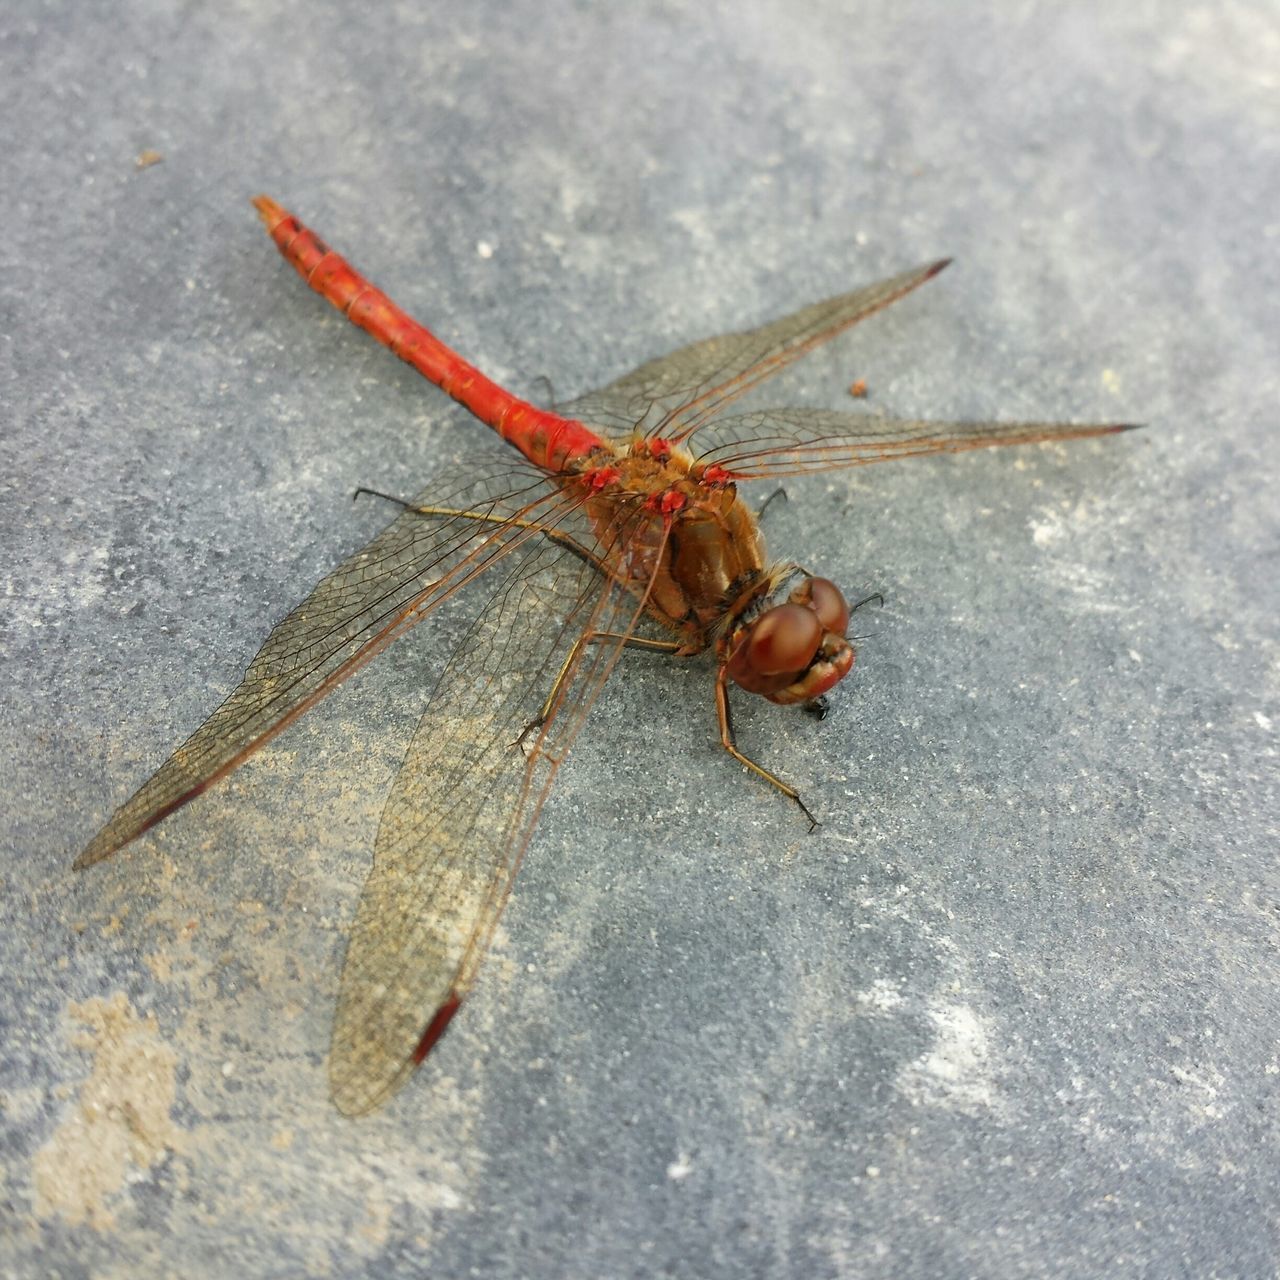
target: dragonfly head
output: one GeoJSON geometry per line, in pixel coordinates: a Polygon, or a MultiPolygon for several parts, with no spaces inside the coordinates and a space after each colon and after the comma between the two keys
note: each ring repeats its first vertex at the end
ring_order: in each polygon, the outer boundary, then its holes
{"type": "Polygon", "coordinates": [[[726,665],[729,676],[742,688],[782,705],[811,702],[833,687],[851,670],[856,652],[846,636],[851,611],[840,590],[828,579],[804,576],[782,601],[771,595],[755,615],[746,617],[732,633],[726,665]]]}

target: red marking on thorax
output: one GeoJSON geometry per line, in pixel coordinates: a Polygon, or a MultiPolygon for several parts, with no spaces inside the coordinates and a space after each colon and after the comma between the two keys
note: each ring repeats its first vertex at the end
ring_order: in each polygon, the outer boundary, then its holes
{"type": "Polygon", "coordinates": [[[659,493],[654,493],[647,498],[645,504],[646,509],[660,513],[665,516],[669,516],[683,509],[687,503],[686,497],[678,491],[673,489],[669,489],[659,493]]]}
{"type": "Polygon", "coordinates": [[[732,473],[718,464],[712,464],[703,469],[700,479],[709,486],[718,487],[726,486],[734,481],[732,473]]]}

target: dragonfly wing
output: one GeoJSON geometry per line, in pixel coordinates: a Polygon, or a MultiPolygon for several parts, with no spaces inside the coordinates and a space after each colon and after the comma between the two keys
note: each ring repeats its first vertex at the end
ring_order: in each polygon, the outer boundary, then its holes
{"type": "Polygon", "coordinates": [[[636,425],[661,431],[673,439],[683,439],[737,397],[819,345],[894,302],[939,273],[950,260],[941,260],[807,307],[758,328],[699,341],[647,363],[600,390],[573,401],[561,411],[582,421],[627,429],[636,425]]]}
{"type": "Polygon", "coordinates": [[[503,517],[553,522],[574,502],[548,478],[509,463],[431,488],[436,505],[473,512],[487,519],[406,512],[363,549],[344,561],[272,630],[239,686],[93,838],[74,863],[80,869],[109,856],[242,763],[250,754],[403,631],[420,620],[460,585],[536,534],[529,528],[501,524],[503,517]]]}
{"type": "Polygon", "coordinates": [[[771,479],[916,456],[997,446],[1094,437],[1132,429],[1134,424],[1089,424],[1029,422],[942,422],[878,417],[814,409],[789,409],[734,415],[709,424],[698,435],[699,461],[720,467],[734,480],[771,479]]]}
{"type": "Polygon", "coordinates": [[[509,555],[491,579],[497,589],[457,648],[418,727],[383,813],[373,861],[349,940],[334,1026],[329,1068],[332,1099],[346,1114],[361,1114],[385,1102],[424,1058],[466,993],[487,948],[551,781],[641,614],[645,590],[624,588],[563,547],[544,540],[525,544],[509,555]],[[583,636],[603,631],[614,635],[607,642],[576,644],[583,636]],[[536,724],[551,692],[557,694],[544,724],[536,724]]]}

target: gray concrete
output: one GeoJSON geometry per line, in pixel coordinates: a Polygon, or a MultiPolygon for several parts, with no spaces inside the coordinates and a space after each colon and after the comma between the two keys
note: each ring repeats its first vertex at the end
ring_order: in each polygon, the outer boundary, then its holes
{"type": "Polygon", "coordinates": [[[1280,881],[1276,867],[1277,398],[1280,18],[1273,3],[577,5],[87,4],[9,0],[0,13],[0,384],[3,388],[0,806],[0,1276],[1257,1276],[1276,1268],[1280,881]],[[259,189],[289,204],[451,342],[519,391],[568,398],[688,339],[741,326],[944,252],[958,263],[926,290],[785,375],[768,398],[835,407],[861,375],[877,408],[924,415],[1143,419],[1150,430],[1102,442],[902,463],[797,483],[768,517],[772,546],[887,600],[825,725],[762,705],[741,709],[743,741],[801,786],[825,824],[815,834],[715,747],[708,668],[635,656],[560,776],[482,983],[429,1063],[384,1112],[351,1123],[327,1103],[323,1062],[341,947],[387,788],[448,634],[428,629],[399,646],[245,769],[108,864],[76,876],[70,860],[102,821],[229,689],[275,618],[387,516],[349,499],[357,483],[413,493],[443,458],[470,456],[483,430],[322,305],[280,262],[246,202],[259,189]]]}

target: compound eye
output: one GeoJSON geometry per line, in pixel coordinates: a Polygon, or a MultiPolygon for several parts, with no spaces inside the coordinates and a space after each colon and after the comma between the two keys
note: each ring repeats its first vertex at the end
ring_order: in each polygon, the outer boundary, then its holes
{"type": "Polygon", "coordinates": [[[848,606],[839,588],[828,579],[815,577],[806,579],[791,595],[791,601],[808,606],[818,617],[826,631],[842,636],[846,633],[850,615],[848,606]]]}
{"type": "Polygon", "coordinates": [[[777,605],[763,614],[753,625],[747,648],[747,657],[750,667],[761,676],[803,672],[810,665],[823,638],[823,624],[814,610],[795,603],[777,605]]]}

